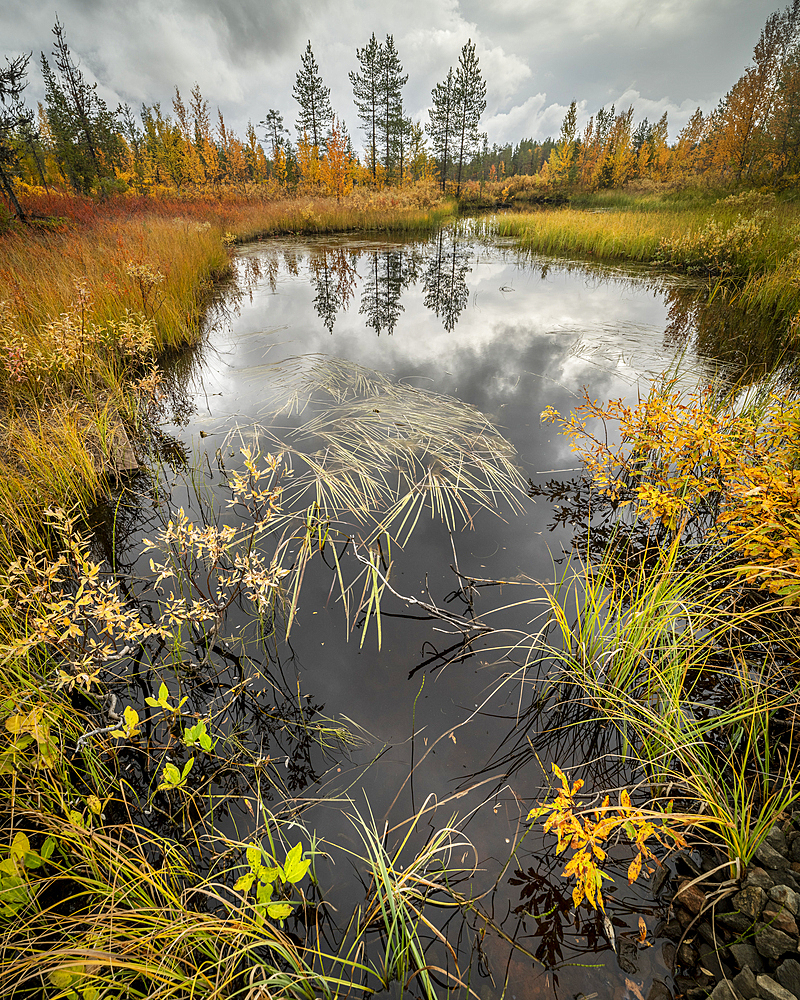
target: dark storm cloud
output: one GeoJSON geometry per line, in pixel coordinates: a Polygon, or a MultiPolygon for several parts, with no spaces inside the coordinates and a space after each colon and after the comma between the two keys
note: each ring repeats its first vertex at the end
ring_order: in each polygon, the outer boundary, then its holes
{"type": "MultiPolygon", "coordinates": [[[[698,105],[708,112],[742,73],[766,17],[778,5],[772,0],[496,0],[489,6],[481,0],[342,0],[134,0],[123,5],[113,0],[59,0],[57,9],[72,50],[112,107],[119,99],[137,106],[160,100],[167,110],[176,84],[186,93],[196,81],[214,110],[219,105],[229,123],[242,132],[248,119],[259,121],[270,106],[281,110],[290,125],[297,110],[290,92],[306,40],[310,38],[335,108],[360,142],[347,72],[355,67],[355,48],[364,44],[373,30],[379,38],[392,33],[410,78],[404,94],[413,117],[424,118],[432,88],[455,62],[466,39],[474,39],[488,85],[488,106],[484,126],[493,142],[556,134],[569,100],[578,99],[582,122],[601,106],[634,104],[637,119],[669,113],[673,137],[698,105]]],[[[38,0],[3,0],[0,23],[6,53],[51,51],[55,8],[38,0]]],[[[43,97],[39,70],[32,65],[29,97],[35,101],[43,97]]]]}

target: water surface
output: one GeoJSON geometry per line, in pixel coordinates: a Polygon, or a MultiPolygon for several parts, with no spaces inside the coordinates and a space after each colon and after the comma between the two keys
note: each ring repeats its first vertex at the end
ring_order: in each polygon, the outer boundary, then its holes
{"type": "MultiPolygon", "coordinates": [[[[698,288],[645,268],[602,267],[519,254],[512,245],[477,239],[451,226],[424,241],[359,237],[281,238],[247,246],[235,257],[235,273],[210,316],[204,345],[174,376],[182,404],[164,430],[167,439],[183,448],[222,508],[227,497],[216,469],[242,462],[231,432],[248,442],[257,424],[281,437],[326,407],[318,398],[304,411],[273,417],[287,377],[324,359],[340,359],[391,380],[476,407],[513,447],[521,477],[540,489],[537,502],[519,492],[517,509],[498,498],[496,510],[476,510],[466,527],[452,534],[439,522],[423,516],[407,545],[392,552],[394,589],[464,615],[470,612],[459,589],[464,579],[525,582],[476,588],[474,612],[489,615],[498,630],[463,647],[465,635],[393,597],[385,599],[380,652],[374,635],[348,629],[331,573],[321,568],[307,574],[290,643],[275,642],[270,668],[277,679],[260,703],[296,700],[295,711],[349,720],[367,732],[365,747],[325,754],[299,737],[258,723],[257,698],[239,719],[241,735],[285,767],[291,792],[300,800],[334,799],[304,813],[304,822],[334,843],[358,847],[343,797],[391,828],[428,801],[444,803],[425,817],[422,834],[459,815],[481,861],[471,885],[475,894],[491,889],[521,833],[521,821],[541,791],[544,776],[527,739],[543,722],[530,710],[542,669],[530,669],[524,686],[503,680],[526,664],[538,622],[540,587],[562,572],[574,537],[566,500],[581,493],[579,465],[566,440],[538,416],[547,405],[564,413],[581,401],[584,386],[594,399],[636,399],[652,377],[680,361],[692,379],[721,377],[747,359],[735,338],[714,339],[725,323],[711,317],[698,288]],[[547,484],[564,498],[564,517],[540,493],[547,484]]],[[[550,967],[546,970],[494,933],[479,937],[484,924],[474,913],[447,933],[473,961],[480,996],[498,996],[507,972],[512,996],[646,995],[653,978],[670,979],[660,946],[639,951],[622,970],[600,925],[586,910],[576,916],[552,844],[530,834],[484,905],[503,932],[550,967]]],[[[604,754],[616,745],[589,723],[553,738],[549,758],[609,787],[625,779],[624,767],[604,754]]],[[[643,914],[652,940],[659,920],[659,909],[647,892],[626,887],[623,851],[609,908],[618,936],[632,931],[643,914]]],[[[343,914],[364,895],[345,858],[324,870],[332,900],[343,914]]],[[[176,465],[167,480],[172,504],[197,510],[197,494],[176,465]]],[[[244,807],[232,806],[228,818],[241,834],[251,822],[244,807]]],[[[130,531],[130,553],[148,525],[130,531]]]]}

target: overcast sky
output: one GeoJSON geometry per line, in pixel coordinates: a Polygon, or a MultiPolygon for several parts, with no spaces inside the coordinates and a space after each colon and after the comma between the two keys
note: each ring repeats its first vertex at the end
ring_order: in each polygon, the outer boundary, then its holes
{"type": "Polygon", "coordinates": [[[0,0],[0,37],[5,55],[33,52],[27,96],[31,103],[44,95],[38,53],[52,51],[51,29],[56,13],[65,26],[70,50],[111,107],[125,101],[138,111],[142,103],[160,102],[168,111],[176,84],[186,96],[196,82],[214,110],[217,106],[241,135],[249,118],[257,124],[271,107],[279,110],[293,131],[297,105],[290,92],[309,38],[335,110],[349,126],[357,149],[364,143],[357,126],[348,72],[357,66],[355,49],[364,45],[373,31],[380,40],[390,32],[410,80],[403,91],[407,109],[414,119],[425,120],[432,87],[444,77],[468,38],[474,39],[487,85],[487,110],[482,125],[492,144],[556,135],[570,100],[578,101],[581,125],[602,106],[635,107],[635,119],[655,121],[667,109],[672,140],[697,106],[708,112],[742,74],[768,14],[784,5],[780,0],[380,0],[75,0],[59,0],[57,8],[37,0],[0,0]]]}

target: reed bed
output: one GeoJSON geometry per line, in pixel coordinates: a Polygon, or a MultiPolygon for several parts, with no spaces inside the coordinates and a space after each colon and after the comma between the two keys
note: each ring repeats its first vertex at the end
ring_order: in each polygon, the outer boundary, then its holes
{"type": "Polygon", "coordinates": [[[660,196],[610,193],[608,197],[588,196],[575,200],[583,206],[498,216],[486,224],[478,224],[484,232],[518,239],[521,247],[533,252],[608,261],[626,260],[689,273],[709,281],[710,292],[727,294],[754,310],[770,313],[788,325],[800,311],[800,206],[757,191],[713,197],[716,192],[703,191],[660,196]]]}

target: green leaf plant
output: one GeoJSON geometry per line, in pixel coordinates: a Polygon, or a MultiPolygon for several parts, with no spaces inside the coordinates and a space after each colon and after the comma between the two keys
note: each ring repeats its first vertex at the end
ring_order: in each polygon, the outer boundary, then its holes
{"type": "Polygon", "coordinates": [[[162,774],[162,779],[156,789],[160,791],[170,791],[179,790],[185,788],[188,776],[193,766],[195,758],[191,756],[181,771],[173,764],[168,762],[164,766],[162,774]]]}
{"type": "MultiPolygon", "coordinates": [[[[256,844],[249,845],[246,850],[246,858],[250,871],[241,876],[234,885],[234,891],[244,892],[245,897],[256,884],[256,900],[254,908],[258,917],[262,922],[266,918],[282,921],[292,913],[295,904],[287,901],[272,901],[275,885],[278,879],[284,884],[294,885],[304,878],[311,864],[311,859],[302,857],[302,846],[299,842],[287,854],[283,865],[278,864],[268,865],[263,864],[265,856],[260,845],[256,844]]],[[[274,860],[266,857],[267,861],[274,860]]]]}

